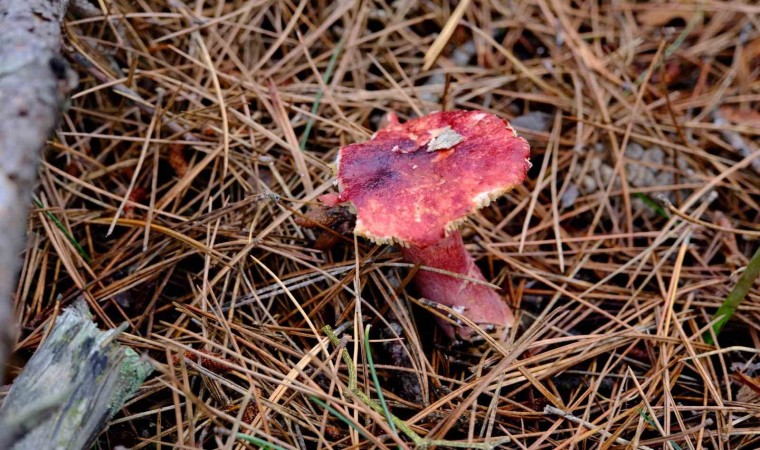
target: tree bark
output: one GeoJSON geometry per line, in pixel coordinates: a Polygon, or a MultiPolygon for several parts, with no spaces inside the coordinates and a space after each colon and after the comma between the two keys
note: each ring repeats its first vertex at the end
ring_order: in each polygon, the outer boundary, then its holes
{"type": "Polygon", "coordinates": [[[151,364],[143,360],[131,349],[116,343],[115,339],[121,330],[99,331],[95,325],[85,302],[80,299],[58,318],[49,336],[38,349],[14,383],[0,409],[0,449],[89,449],[106,423],[139,387],[152,370],[151,364]]]}
{"type": "Polygon", "coordinates": [[[59,120],[67,94],[76,84],[75,78],[59,51],[61,38],[60,25],[68,5],[68,0],[0,0],[0,229],[2,233],[0,237],[0,376],[4,373],[5,363],[15,341],[15,318],[12,305],[23,249],[29,202],[35,182],[40,151],[59,120]]]}

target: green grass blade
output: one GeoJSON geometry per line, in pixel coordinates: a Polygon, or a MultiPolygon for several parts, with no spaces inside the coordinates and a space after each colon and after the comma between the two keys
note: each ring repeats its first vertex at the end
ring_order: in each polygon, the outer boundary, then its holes
{"type": "Polygon", "coordinates": [[[394,435],[398,436],[398,433],[390,412],[385,401],[376,371],[372,356],[369,339],[369,335],[370,325],[367,325],[365,329],[365,340],[364,342],[366,355],[370,373],[377,393],[379,402],[382,408],[387,421],[394,435]]]}
{"type": "Polygon", "coordinates": [[[645,205],[651,209],[657,214],[665,219],[669,219],[670,217],[664,207],[650,197],[645,194],[640,192],[634,193],[635,197],[642,201],[645,205]]]}
{"type": "MultiPolygon", "coordinates": [[[[657,425],[652,418],[648,415],[646,411],[642,408],[638,412],[641,417],[653,428],[657,428],[657,425]]],[[[669,443],[674,450],[684,450],[678,444],[671,440],[666,441],[669,443]]]]}
{"type": "MultiPolygon", "coordinates": [[[[309,136],[315,120],[313,116],[317,114],[320,103],[323,96],[324,92],[320,89],[315,96],[311,111],[312,116],[308,120],[303,134],[300,141],[299,146],[302,151],[305,149],[309,136]]],[[[345,43],[346,35],[344,34],[335,47],[322,78],[323,83],[327,84],[332,76],[336,63],[345,43]]]]}
{"type": "MultiPolygon", "coordinates": [[[[713,325],[714,336],[718,336],[724,326],[732,317],[736,310],[751,288],[760,273],[760,247],[758,247],[734,288],[721,305],[713,317],[718,319],[713,325]]],[[[713,344],[712,334],[706,333],[704,338],[706,343],[713,344]]]]}
{"type": "Polygon", "coordinates": [[[366,440],[372,440],[372,438],[365,433],[355,425],[353,421],[348,418],[321,400],[313,396],[309,396],[310,400],[319,405],[326,410],[331,414],[343,422],[363,436],[366,440]]]}
{"type": "Polygon", "coordinates": [[[238,433],[235,435],[236,439],[248,442],[258,446],[262,449],[283,450],[288,450],[283,447],[275,444],[272,444],[265,440],[257,437],[251,436],[242,433],[238,433]]]}
{"type": "MultiPolygon", "coordinates": [[[[75,248],[80,255],[86,262],[90,263],[91,259],[87,253],[84,249],[69,232],[62,222],[49,211],[42,212],[49,218],[64,235],[67,239],[75,248]]],[[[33,199],[35,206],[41,209],[45,209],[45,206],[41,202],[36,196],[33,199]]]]}

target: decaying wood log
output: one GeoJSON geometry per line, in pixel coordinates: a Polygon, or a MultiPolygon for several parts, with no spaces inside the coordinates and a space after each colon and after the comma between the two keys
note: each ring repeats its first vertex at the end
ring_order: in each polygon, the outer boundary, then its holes
{"type": "Polygon", "coordinates": [[[40,151],[57,124],[68,92],[76,85],[76,78],[59,52],[61,36],[60,28],[69,0],[0,0],[0,229],[2,233],[0,237],[0,375],[15,337],[15,324],[11,299],[15,288],[23,249],[28,207],[35,182],[40,151]]]}
{"type": "Polygon", "coordinates": [[[139,387],[152,370],[151,364],[144,360],[131,349],[120,345],[114,340],[122,330],[99,331],[95,325],[85,302],[80,299],[58,318],[50,334],[34,354],[12,386],[0,410],[0,449],[89,449],[108,419],[112,417],[139,387]]]}
{"type": "MultiPolygon", "coordinates": [[[[15,326],[12,297],[16,284],[24,243],[23,237],[41,149],[59,121],[68,94],[76,85],[76,77],[60,55],[62,22],[70,0],[0,0],[0,231],[0,378],[4,372],[5,362],[15,339],[15,326]]],[[[92,445],[106,423],[122,406],[125,400],[136,391],[153,368],[133,351],[113,341],[122,330],[98,331],[85,304],[81,299],[58,318],[49,336],[37,350],[11,388],[0,409],[0,449],[85,449],[92,445]]]]}

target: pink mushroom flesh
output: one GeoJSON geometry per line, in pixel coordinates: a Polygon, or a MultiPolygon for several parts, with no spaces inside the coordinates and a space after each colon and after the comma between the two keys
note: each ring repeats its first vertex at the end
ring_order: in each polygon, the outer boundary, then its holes
{"type": "MultiPolygon", "coordinates": [[[[327,203],[351,202],[357,210],[357,222],[354,232],[380,243],[399,242],[404,248],[404,257],[411,262],[460,274],[473,279],[485,280],[464,247],[456,226],[470,214],[523,182],[529,168],[529,144],[522,138],[518,137],[506,121],[493,115],[475,111],[451,111],[431,114],[400,124],[392,114],[389,125],[368,141],[340,148],[338,164],[338,179],[340,194],[322,198],[327,203]]],[[[422,268],[416,275],[415,282],[420,294],[426,298],[454,308],[487,331],[498,331],[510,327],[513,319],[509,308],[497,292],[487,286],[447,275],[429,271],[422,268]]],[[[455,328],[446,323],[443,330],[451,337],[470,341],[476,335],[467,327],[455,328]]]]}

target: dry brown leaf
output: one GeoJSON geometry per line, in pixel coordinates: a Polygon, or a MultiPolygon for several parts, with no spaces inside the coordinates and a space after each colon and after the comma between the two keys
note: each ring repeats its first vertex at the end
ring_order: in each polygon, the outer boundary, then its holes
{"type": "Polygon", "coordinates": [[[739,125],[743,125],[758,128],[760,128],[760,112],[749,110],[746,111],[736,108],[728,106],[724,106],[720,108],[720,113],[723,118],[728,121],[739,125]]]}
{"type": "Polygon", "coordinates": [[[175,172],[177,176],[181,178],[184,177],[188,170],[189,166],[185,158],[184,152],[185,144],[179,144],[173,143],[168,146],[169,151],[168,154],[168,161],[170,165],[175,172]]]}
{"type": "Polygon", "coordinates": [[[696,11],[691,11],[668,8],[653,8],[638,13],[637,16],[638,20],[642,25],[656,27],[660,27],[666,25],[675,19],[682,19],[685,23],[689,23],[696,13],[696,11]]]}

